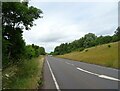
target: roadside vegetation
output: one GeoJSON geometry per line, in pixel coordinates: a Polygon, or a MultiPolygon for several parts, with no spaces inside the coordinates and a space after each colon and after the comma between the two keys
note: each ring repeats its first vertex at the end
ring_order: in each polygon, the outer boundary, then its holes
{"type": "Polygon", "coordinates": [[[40,86],[37,86],[42,84],[42,79],[41,81],[42,75],[42,71],[44,56],[39,56],[41,55],[45,55],[45,49],[42,47],[38,46],[34,44],[30,45],[26,45],[26,43],[23,38],[23,30],[30,30],[31,27],[34,26],[34,20],[35,20],[39,18],[43,18],[40,16],[43,12],[41,10],[36,8],[32,6],[28,6],[28,2],[3,2],[2,5],[2,73],[3,71],[2,77],[3,77],[2,81],[3,89],[35,89],[39,87],[40,86]]]}
{"type": "Polygon", "coordinates": [[[63,43],[59,46],[57,46],[54,50],[54,52],[51,52],[50,55],[57,55],[57,57],[59,57],[81,61],[90,63],[97,64],[101,65],[115,68],[119,68],[118,66],[120,65],[118,61],[119,54],[118,53],[118,48],[119,46],[118,45],[120,41],[120,28],[119,26],[111,37],[110,35],[104,36],[96,36],[95,34],[91,33],[86,34],[85,36],[81,38],[70,43],[63,43]]]}
{"type": "Polygon", "coordinates": [[[87,33],[89,34],[83,35],[85,36],[81,38],[70,43],[63,43],[59,46],[55,47],[54,52],[49,53],[52,55],[61,55],[75,51],[83,51],[84,49],[100,45],[109,43],[116,42],[120,41],[120,27],[118,27],[115,32],[114,35],[110,36],[111,35],[104,36],[100,35],[102,36],[96,36],[96,35],[92,33],[87,33]]]}
{"type": "Polygon", "coordinates": [[[21,61],[22,62],[15,65],[10,66],[3,70],[3,74],[2,72],[3,78],[2,78],[3,80],[3,89],[36,89],[40,87],[41,86],[42,86],[43,79],[42,78],[42,72],[44,60],[44,57],[42,56],[37,57],[39,58],[32,58],[31,60],[27,60],[21,61]]]}
{"type": "Polygon", "coordinates": [[[118,43],[119,42],[114,42],[116,43],[110,43],[101,45],[94,47],[84,49],[86,50],[80,51],[76,51],[66,54],[62,55],[58,55],[57,57],[69,59],[78,61],[82,62],[93,63],[91,64],[96,64],[100,65],[114,68],[118,68],[119,67],[118,64],[120,65],[118,61],[118,47],[119,47],[120,50],[120,46],[118,46],[118,43]]]}

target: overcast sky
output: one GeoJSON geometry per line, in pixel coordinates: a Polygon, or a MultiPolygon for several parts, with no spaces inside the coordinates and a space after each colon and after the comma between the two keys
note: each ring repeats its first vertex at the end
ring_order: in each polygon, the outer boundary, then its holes
{"type": "Polygon", "coordinates": [[[43,12],[43,18],[41,18],[35,21],[36,26],[32,27],[30,31],[24,31],[23,36],[27,44],[33,44],[33,43],[37,45],[42,46],[45,48],[46,52],[50,52],[54,50],[54,48],[62,43],[68,42],[72,42],[73,40],[78,39],[82,37],[86,34],[90,32],[91,33],[95,33],[97,36],[102,35],[113,35],[116,28],[117,28],[118,24],[118,3],[116,2],[43,2],[30,2],[30,5],[34,6],[42,10],[43,12]]]}

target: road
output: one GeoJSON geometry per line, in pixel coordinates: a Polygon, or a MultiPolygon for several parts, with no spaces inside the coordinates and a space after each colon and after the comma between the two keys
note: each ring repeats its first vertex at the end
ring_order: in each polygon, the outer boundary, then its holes
{"type": "Polygon", "coordinates": [[[66,59],[58,58],[47,56],[46,59],[44,66],[44,82],[43,89],[56,89],[56,91],[59,91],[63,89],[118,89],[118,82],[120,82],[120,80],[118,78],[118,70],[110,68],[100,66],[92,64],[85,63],[81,62],[74,61],[66,59]]]}

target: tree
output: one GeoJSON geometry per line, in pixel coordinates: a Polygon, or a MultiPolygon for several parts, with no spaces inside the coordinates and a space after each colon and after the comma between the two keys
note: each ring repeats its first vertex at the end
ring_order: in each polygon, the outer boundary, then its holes
{"type": "Polygon", "coordinates": [[[2,11],[2,22],[3,26],[7,26],[6,25],[13,27],[14,28],[20,27],[18,28],[26,28],[24,29],[29,30],[31,26],[32,27],[34,25],[33,22],[35,19],[41,18],[40,14],[43,12],[41,10],[36,8],[32,6],[28,7],[28,3],[24,2],[20,3],[21,2],[3,2],[2,11]]]}
{"type": "Polygon", "coordinates": [[[115,34],[115,36],[117,36],[119,42],[120,38],[120,26],[116,29],[115,34]]]}
{"type": "Polygon", "coordinates": [[[40,47],[36,45],[32,44],[33,45],[27,45],[26,48],[26,58],[30,59],[34,57],[38,57],[40,55],[45,55],[46,54],[45,51],[44,47],[40,47]]]}
{"type": "Polygon", "coordinates": [[[90,47],[95,45],[95,41],[97,37],[98,36],[94,36],[96,35],[92,33],[89,33],[85,35],[84,38],[84,45],[82,45],[86,48],[90,47]]]}
{"type": "Polygon", "coordinates": [[[86,48],[94,46],[108,43],[113,42],[119,41],[120,39],[120,27],[118,27],[117,30],[116,30],[114,35],[112,36],[107,35],[109,36],[102,36],[102,35],[98,37],[94,34],[93,33],[89,33],[87,34],[83,37],[78,40],[76,40],[70,43],[63,43],[59,46],[57,46],[54,50],[54,52],[50,53],[56,55],[60,55],[74,51],[82,51],[86,48]]]}
{"type": "Polygon", "coordinates": [[[110,43],[112,41],[112,37],[110,36],[104,36],[102,40],[103,40],[103,43],[102,44],[110,43]]]}
{"type": "Polygon", "coordinates": [[[42,47],[40,47],[39,50],[40,55],[45,55],[46,53],[45,54],[45,49],[42,47]]]}
{"type": "Polygon", "coordinates": [[[23,30],[23,29],[30,30],[30,28],[34,25],[33,22],[36,19],[41,18],[40,14],[43,12],[41,10],[36,8],[32,6],[28,7],[28,2],[3,2],[2,5],[2,34],[3,44],[1,45],[5,46],[6,49],[3,49],[3,59],[2,63],[3,62],[7,59],[6,58],[10,60],[13,59],[17,60],[17,61],[24,56],[25,48],[25,43],[22,36],[23,30]]]}
{"type": "Polygon", "coordinates": [[[56,48],[55,46],[54,53],[55,55],[59,55],[60,53],[60,49],[58,45],[56,48]]]}
{"type": "Polygon", "coordinates": [[[35,57],[38,57],[40,54],[39,46],[32,44],[32,48],[34,48],[35,52],[35,57]]]}
{"type": "Polygon", "coordinates": [[[115,42],[119,40],[118,37],[119,36],[113,35],[112,38],[112,42],[115,42]]]}
{"type": "Polygon", "coordinates": [[[26,55],[26,58],[31,59],[33,57],[35,57],[35,50],[34,49],[31,45],[27,45],[26,48],[26,53],[25,51],[26,55]]]}
{"type": "Polygon", "coordinates": [[[101,36],[97,37],[97,39],[95,41],[96,45],[100,45],[103,44],[103,36],[101,36]]]}

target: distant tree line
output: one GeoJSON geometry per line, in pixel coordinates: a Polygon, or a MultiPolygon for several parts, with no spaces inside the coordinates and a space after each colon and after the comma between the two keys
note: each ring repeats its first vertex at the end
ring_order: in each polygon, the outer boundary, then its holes
{"type": "Polygon", "coordinates": [[[34,45],[26,45],[25,41],[23,39],[23,29],[28,30],[34,25],[33,22],[36,19],[41,18],[40,14],[42,14],[42,12],[41,10],[36,8],[32,6],[28,6],[28,2],[3,2],[2,5],[2,61],[3,67],[7,66],[10,63],[15,63],[19,61],[21,61],[26,58],[30,58],[39,56],[40,55],[44,55],[45,53],[45,51],[43,47],[39,47],[39,46],[32,44],[34,45]]]}
{"type": "Polygon", "coordinates": [[[120,28],[119,26],[116,30],[114,35],[112,36],[101,36],[97,37],[95,34],[91,33],[86,34],[85,36],[81,38],[70,43],[63,43],[59,46],[57,46],[54,50],[54,52],[49,53],[52,55],[61,55],[72,52],[73,51],[81,51],[85,49],[86,48],[87,48],[99,45],[113,42],[120,41],[120,28]]]}
{"type": "Polygon", "coordinates": [[[33,45],[27,45],[26,48],[26,53],[25,57],[29,59],[33,58],[34,57],[38,57],[40,55],[45,55],[46,53],[45,54],[45,49],[42,47],[40,47],[36,45],[32,44],[33,45]]]}

